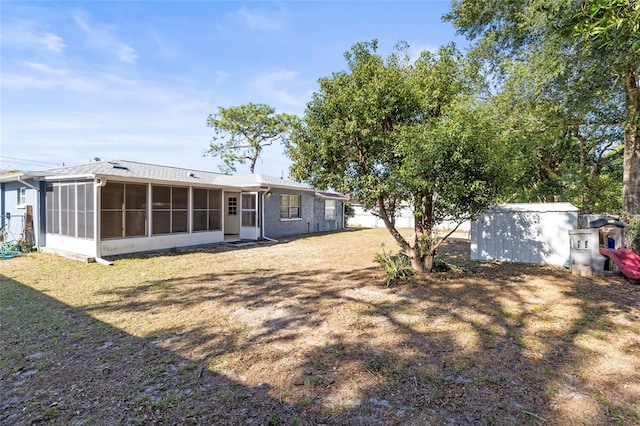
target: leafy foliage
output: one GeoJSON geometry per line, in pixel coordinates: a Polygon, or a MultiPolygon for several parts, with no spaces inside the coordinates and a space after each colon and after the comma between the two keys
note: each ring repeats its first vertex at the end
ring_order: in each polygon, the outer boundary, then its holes
{"type": "Polygon", "coordinates": [[[444,18],[453,22],[460,32],[476,42],[473,54],[485,60],[495,73],[498,91],[507,89],[507,98],[513,99],[511,119],[524,111],[524,117],[536,120],[539,127],[517,127],[526,148],[522,159],[525,166],[523,176],[533,176],[533,180],[523,182],[528,193],[538,193],[544,198],[558,196],[565,200],[582,199],[581,206],[586,210],[601,208],[610,209],[619,205],[627,215],[640,214],[640,91],[638,87],[640,76],[640,3],[634,0],[516,0],[508,2],[472,2],[453,0],[451,12],[444,18]],[[612,191],[621,187],[622,200],[613,202],[612,191]]]}
{"type": "Polygon", "coordinates": [[[395,283],[400,279],[413,275],[414,271],[410,264],[409,258],[403,254],[392,255],[392,253],[387,251],[382,248],[380,252],[376,253],[376,262],[382,266],[386,273],[385,284],[387,287],[395,283]]]}
{"type": "Polygon", "coordinates": [[[320,87],[307,106],[304,118],[295,129],[287,146],[287,152],[293,163],[290,174],[317,187],[331,187],[354,197],[367,208],[375,210],[418,272],[430,272],[438,244],[432,237],[434,224],[446,218],[463,221],[494,202],[507,177],[508,154],[497,132],[492,107],[475,96],[482,85],[477,66],[464,58],[452,45],[445,46],[435,54],[425,52],[412,64],[406,54],[407,44],[400,44],[386,59],[377,53],[376,40],[365,43],[357,43],[345,55],[349,70],[336,72],[319,80],[320,87]],[[405,240],[395,228],[394,218],[402,202],[409,202],[416,220],[415,233],[412,244],[405,240]]]}
{"type": "Polygon", "coordinates": [[[355,212],[354,207],[350,204],[348,203],[344,203],[344,226],[346,227],[349,219],[355,217],[355,212]]]}
{"type": "Polygon", "coordinates": [[[254,173],[255,165],[264,147],[272,145],[276,141],[285,141],[296,119],[295,116],[282,113],[277,115],[274,108],[264,104],[250,104],[226,108],[218,107],[218,113],[208,117],[207,125],[216,131],[209,148],[205,153],[222,159],[223,163],[219,168],[226,173],[236,172],[236,163],[243,164],[248,160],[250,164],[250,172],[254,173]]]}

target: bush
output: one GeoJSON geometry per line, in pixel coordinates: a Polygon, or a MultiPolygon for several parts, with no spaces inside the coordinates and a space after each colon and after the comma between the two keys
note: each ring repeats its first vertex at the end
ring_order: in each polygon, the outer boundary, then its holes
{"type": "Polygon", "coordinates": [[[345,203],[344,206],[344,228],[348,227],[348,223],[349,219],[354,217],[355,216],[355,212],[354,208],[351,204],[345,203]]]}
{"type": "Polygon", "coordinates": [[[433,272],[447,272],[451,270],[453,266],[449,264],[447,257],[447,255],[439,253],[435,255],[433,265],[433,272]]]}
{"type": "Polygon", "coordinates": [[[388,286],[395,283],[399,279],[407,277],[414,274],[413,268],[412,268],[408,257],[403,254],[392,255],[391,252],[388,252],[383,248],[380,252],[376,253],[376,262],[382,266],[386,272],[385,286],[388,286]]]}

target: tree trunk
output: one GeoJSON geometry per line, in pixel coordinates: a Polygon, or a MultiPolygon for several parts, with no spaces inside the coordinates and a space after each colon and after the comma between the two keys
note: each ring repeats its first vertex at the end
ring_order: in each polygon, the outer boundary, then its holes
{"type": "Polygon", "coordinates": [[[421,255],[420,249],[417,245],[412,247],[410,257],[412,268],[418,273],[430,273],[433,268],[433,263],[434,257],[431,252],[425,255],[421,255]]]}
{"type": "Polygon", "coordinates": [[[402,236],[397,230],[394,225],[394,221],[389,218],[388,214],[384,205],[384,200],[383,196],[378,196],[378,207],[380,212],[380,216],[385,224],[386,227],[391,234],[404,252],[407,252],[410,247],[406,240],[402,236]]]}
{"type": "Polygon", "coordinates": [[[624,128],[624,153],[623,186],[623,214],[628,217],[640,214],[640,89],[638,88],[637,71],[632,69],[627,72],[624,81],[627,118],[624,128]]]}

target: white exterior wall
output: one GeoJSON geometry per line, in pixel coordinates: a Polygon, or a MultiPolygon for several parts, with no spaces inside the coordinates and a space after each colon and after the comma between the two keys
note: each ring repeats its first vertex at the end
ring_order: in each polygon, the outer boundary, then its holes
{"type": "MultiPolygon", "coordinates": [[[[354,206],[354,218],[349,218],[348,225],[349,226],[372,228],[384,228],[385,225],[382,219],[360,206],[354,206]]],[[[414,229],[414,219],[413,214],[408,207],[401,208],[400,215],[396,219],[396,228],[405,228],[414,229]]],[[[439,230],[449,230],[454,228],[457,224],[457,222],[451,221],[443,221],[443,222],[435,226],[434,229],[439,230]]],[[[470,222],[465,220],[457,229],[460,231],[470,231],[470,222]]]]}
{"type": "Polygon", "coordinates": [[[96,245],[94,239],[81,239],[68,236],[46,233],[46,249],[57,250],[77,254],[88,257],[96,257],[96,245]]]}
{"type": "Polygon", "coordinates": [[[104,240],[100,242],[102,256],[107,256],[148,251],[169,249],[177,247],[181,247],[224,242],[224,235],[222,231],[204,232],[172,234],[160,235],[146,237],[134,237],[104,240]]]}
{"type": "Polygon", "coordinates": [[[577,229],[578,209],[570,204],[566,203],[542,203],[540,204],[515,204],[499,206],[480,216],[471,223],[471,259],[485,261],[493,260],[513,262],[517,263],[563,265],[570,258],[570,240],[569,231],[577,229]]]}
{"type": "MultiPolygon", "coordinates": [[[[372,213],[371,211],[367,210],[360,206],[354,205],[354,217],[348,219],[348,226],[372,228],[384,228],[385,225],[382,219],[372,213]]],[[[411,211],[408,207],[404,207],[400,210],[400,214],[396,218],[396,228],[414,228],[414,218],[411,211]]]]}

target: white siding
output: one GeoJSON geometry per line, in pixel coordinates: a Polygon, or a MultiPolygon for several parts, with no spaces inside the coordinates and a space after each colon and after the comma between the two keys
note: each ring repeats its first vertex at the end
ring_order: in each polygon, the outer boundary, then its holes
{"type": "Polygon", "coordinates": [[[520,263],[562,265],[569,259],[570,251],[570,244],[569,231],[577,228],[578,209],[567,203],[542,203],[540,204],[516,204],[497,206],[491,209],[486,213],[477,217],[471,224],[471,259],[476,260],[494,260],[520,263]]]}

